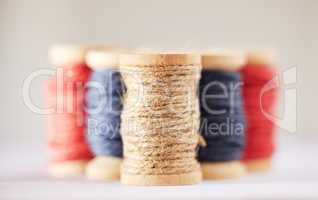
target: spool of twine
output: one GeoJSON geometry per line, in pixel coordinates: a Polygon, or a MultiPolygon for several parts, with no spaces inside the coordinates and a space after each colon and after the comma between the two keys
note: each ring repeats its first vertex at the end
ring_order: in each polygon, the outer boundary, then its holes
{"type": "Polygon", "coordinates": [[[244,143],[244,116],[241,101],[241,82],[240,75],[238,71],[241,66],[245,63],[245,56],[236,53],[222,52],[214,52],[202,55],[202,73],[200,83],[200,99],[201,121],[200,131],[206,142],[206,146],[199,148],[199,159],[201,163],[203,175],[203,179],[217,179],[236,178],[240,177],[246,173],[244,167],[240,161],[244,143]]]}
{"type": "Polygon", "coordinates": [[[90,80],[87,84],[88,91],[86,96],[87,110],[88,114],[87,137],[91,148],[95,156],[93,160],[89,162],[86,170],[86,174],[88,178],[96,180],[104,180],[108,181],[113,180],[119,180],[120,174],[120,168],[122,157],[122,142],[120,134],[120,119],[122,108],[122,98],[124,89],[119,71],[119,57],[115,50],[103,50],[95,51],[89,51],[86,57],[86,61],[93,70],[90,80]]]}
{"type": "Polygon", "coordinates": [[[124,145],[124,159],[122,167],[121,180],[122,184],[137,185],[178,185],[195,184],[201,182],[201,174],[198,162],[196,160],[196,149],[199,138],[198,132],[199,124],[199,112],[197,92],[197,87],[200,74],[200,56],[189,54],[124,54],[120,56],[120,66],[123,79],[127,88],[122,115],[122,137],[124,145]]]}
{"type": "Polygon", "coordinates": [[[274,142],[275,136],[274,131],[275,127],[273,122],[266,118],[264,112],[272,114],[277,100],[278,91],[277,86],[270,89],[263,93],[262,92],[274,79],[277,74],[276,70],[274,67],[275,53],[272,51],[251,51],[247,53],[247,64],[242,68],[241,72],[244,83],[243,89],[244,107],[246,114],[247,123],[246,136],[246,144],[243,156],[243,160],[247,168],[251,172],[266,171],[270,169],[272,165],[272,156],[274,152],[274,142]]]}
{"type": "Polygon", "coordinates": [[[57,73],[56,77],[50,79],[47,83],[45,89],[46,97],[48,106],[56,110],[48,116],[48,145],[50,156],[49,172],[52,176],[59,177],[77,176],[83,173],[87,162],[87,161],[93,158],[85,138],[85,125],[86,115],[84,109],[85,85],[90,75],[90,70],[85,63],[84,57],[88,47],[64,45],[61,46],[54,46],[50,49],[49,54],[50,61],[54,66],[59,67],[57,73]]]}

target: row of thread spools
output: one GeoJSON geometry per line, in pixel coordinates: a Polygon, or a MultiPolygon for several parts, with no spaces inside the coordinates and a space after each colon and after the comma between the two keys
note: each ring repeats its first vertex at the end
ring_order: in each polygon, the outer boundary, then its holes
{"type": "Polygon", "coordinates": [[[49,107],[55,108],[55,112],[49,115],[49,150],[50,154],[49,173],[56,177],[67,177],[85,174],[89,179],[102,180],[121,180],[123,184],[138,185],[179,185],[199,183],[202,179],[216,179],[237,178],[243,176],[248,172],[269,170],[271,164],[274,146],[274,123],[265,116],[273,112],[278,89],[272,83],[276,74],[270,52],[252,51],[246,53],[236,52],[210,52],[199,55],[186,53],[150,53],[122,52],[118,50],[77,46],[62,45],[51,48],[49,54],[52,64],[57,67],[56,76],[48,80],[45,91],[49,107]]]}

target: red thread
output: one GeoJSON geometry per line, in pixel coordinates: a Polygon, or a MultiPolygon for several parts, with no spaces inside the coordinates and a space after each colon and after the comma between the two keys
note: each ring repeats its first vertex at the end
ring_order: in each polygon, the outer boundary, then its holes
{"type": "Polygon", "coordinates": [[[276,70],[272,67],[263,65],[261,66],[257,66],[245,65],[241,71],[242,79],[244,83],[243,88],[243,93],[244,107],[246,115],[246,120],[247,124],[246,131],[245,148],[243,154],[243,160],[262,159],[271,157],[274,151],[274,130],[275,128],[274,123],[267,118],[266,117],[263,112],[272,113],[276,102],[278,90],[277,87],[269,90],[261,94],[261,92],[265,85],[269,83],[276,75],[276,70]]]}
{"type": "Polygon", "coordinates": [[[57,71],[57,74],[55,78],[48,80],[45,86],[47,103],[49,108],[54,108],[54,113],[48,115],[48,146],[51,157],[51,162],[60,162],[74,160],[88,160],[92,158],[92,154],[86,140],[85,132],[86,130],[86,117],[84,100],[85,96],[85,84],[88,80],[91,72],[89,68],[84,64],[74,64],[76,65],[66,66],[62,68],[57,68],[63,72],[60,77],[57,71]]]}

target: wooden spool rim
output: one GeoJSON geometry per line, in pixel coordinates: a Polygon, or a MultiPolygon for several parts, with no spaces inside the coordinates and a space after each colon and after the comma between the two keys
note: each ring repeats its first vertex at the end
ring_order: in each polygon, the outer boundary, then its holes
{"type": "Polygon", "coordinates": [[[145,53],[147,54],[141,53],[135,53],[133,54],[124,54],[120,55],[120,66],[153,66],[164,65],[169,66],[169,65],[173,66],[178,65],[200,65],[201,61],[200,62],[200,57],[198,54],[182,53],[145,53]]]}
{"type": "Polygon", "coordinates": [[[218,179],[236,179],[246,175],[247,173],[245,166],[239,161],[226,161],[224,162],[219,162],[201,163],[201,167],[203,175],[203,179],[207,180],[218,179]]]}
{"type": "Polygon", "coordinates": [[[65,161],[57,163],[53,163],[49,165],[48,171],[50,175],[57,178],[76,177],[82,176],[84,174],[86,166],[88,162],[88,160],[74,160],[70,161],[65,161]]]}
{"type": "Polygon", "coordinates": [[[246,160],[242,163],[244,163],[249,173],[250,172],[263,172],[268,171],[270,170],[272,166],[272,161],[273,163],[271,156],[270,158],[257,159],[247,160],[246,160]]]}
{"type": "Polygon", "coordinates": [[[274,50],[249,50],[251,51],[247,51],[246,55],[247,59],[247,64],[252,66],[256,66],[267,65],[271,66],[275,65],[277,57],[277,52],[274,50]]]}
{"type": "Polygon", "coordinates": [[[121,183],[126,185],[141,186],[171,186],[188,185],[199,184],[202,180],[202,174],[200,170],[195,171],[182,174],[160,175],[146,175],[130,174],[122,173],[121,176],[121,183]]]}
{"type": "Polygon", "coordinates": [[[86,64],[94,70],[101,70],[111,68],[118,68],[119,66],[119,52],[110,50],[91,50],[87,53],[86,58],[86,64]]]}
{"type": "Polygon", "coordinates": [[[88,163],[85,173],[86,173],[86,177],[91,180],[113,181],[116,181],[120,179],[120,167],[121,169],[122,158],[119,158],[110,156],[102,155],[98,155],[88,163]]]}
{"type": "Polygon", "coordinates": [[[246,58],[244,54],[243,53],[235,52],[210,52],[208,53],[203,53],[201,57],[202,61],[202,67],[203,69],[212,70],[218,70],[235,71],[239,70],[246,62],[246,58]]]}
{"type": "Polygon", "coordinates": [[[85,58],[88,51],[94,49],[110,49],[110,47],[104,46],[83,45],[79,45],[63,44],[62,45],[58,44],[59,45],[54,45],[50,48],[48,52],[48,56],[50,63],[54,66],[63,67],[69,65],[83,63],[85,63],[85,58]]]}

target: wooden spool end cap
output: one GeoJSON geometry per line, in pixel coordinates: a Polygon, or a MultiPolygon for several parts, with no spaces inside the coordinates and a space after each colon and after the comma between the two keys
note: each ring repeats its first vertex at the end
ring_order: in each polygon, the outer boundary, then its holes
{"type": "Polygon", "coordinates": [[[277,61],[277,52],[274,50],[250,50],[246,52],[247,62],[248,65],[253,66],[259,66],[266,65],[273,66],[277,61]]]}
{"type": "Polygon", "coordinates": [[[54,45],[50,48],[48,52],[48,56],[50,63],[54,66],[58,67],[62,67],[75,64],[80,64],[85,63],[85,59],[86,55],[89,50],[98,49],[111,49],[110,47],[104,46],[97,46],[89,45],[91,46],[79,45],[73,45],[66,44],[62,45],[54,45]]]}
{"type": "Polygon", "coordinates": [[[169,186],[188,185],[199,184],[202,180],[202,174],[200,170],[196,171],[182,174],[160,175],[142,175],[130,174],[122,173],[121,178],[121,183],[126,185],[143,186],[169,186]]]}
{"type": "Polygon", "coordinates": [[[61,178],[78,177],[83,175],[85,171],[86,166],[88,162],[88,160],[75,160],[73,161],[67,161],[56,163],[50,164],[48,170],[49,174],[53,177],[57,178],[61,178]]]}
{"type": "Polygon", "coordinates": [[[182,66],[189,65],[200,65],[201,61],[200,62],[200,57],[198,54],[182,53],[135,53],[131,54],[122,54],[120,57],[120,66],[167,66],[184,65],[182,66]]]}
{"type": "Polygon", "coordinates": [[[87,178],[92,180],[111,181],[118,181],[120,178],[120,172],[122,160],[123,159],[115,157],[107,156],[98,156],[89,162],[86,168],[86,174],[87,178]]]}
{"type": "Polygon", "coordinates": [[[86,58],[86,64],[94,70],[113,69],[117,69],[119,66],[119,56],[120,52],[116,50],[91,50],[87,53],[86,58]]]}
{"type": "Polygon", "coordinates": [[[246,59],[245,54],[239,52],[219,51],[213,51],[215,52],[203,53],[201,57],[202,61],[202,68],[208,70],[216,70],[233,71],[237,71],[246,63],[246,59]]]}
{"type": "Polygon", "coordinates": [[[258,159],[248,160],[244,161],[244,165],[245,165],[248,172],[265,172],[271,169],[272,165],[272,158],[265,158],[263,159],[258,159]]]}
{"type": "Polygon", "coordinates": [[[202,163],[201,166],[202,171],[203,175],[203,179],[207,180],[222,179],[236,179],[241,177],[247,174],[247,172],[245,166],[239,161],[227,161],[229,162],[224,162],[206,163],[202,163]]]}

